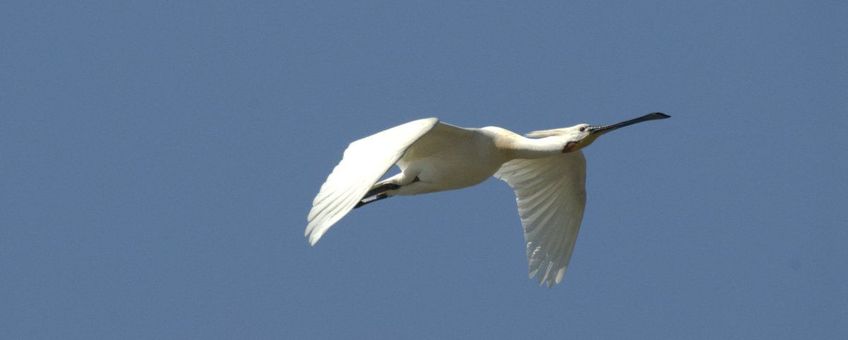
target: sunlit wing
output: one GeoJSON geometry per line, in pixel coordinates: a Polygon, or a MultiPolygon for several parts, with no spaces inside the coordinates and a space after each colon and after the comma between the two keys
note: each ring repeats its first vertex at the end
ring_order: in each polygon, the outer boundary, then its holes
{"type": "Polygon", "coordinates": [[[407,150],[403,157],[397,162],[401,169],[406,168],[406,164],[419,159],[427,158],[463,144],[472,142],[475,133],[473,129],[467,129],[439,121],[432,129],[422,136],[412,145],[407,150]]]}
{"type": "Polygon", "coordinates": [[[517,159],[505,163],[494,176],[508,183],[515,192],[519,213],[524,231],[530,278],[536,277],[540,284],[554,285],[561,282],[568,265],[571,256],[582,219],[585,203],[585,159],[582,153],[578,151],[540,159],[517,159]]]}
{"type": "Polygon", "coordinates": [[[330,227],[352,210],[365,194],[404,154],[409,147],[436,126],[441,125],[436,118],[428,118],[410,122],[382,131],[378,133],[351,143],[344,152],[343,158],[333,170],[321,187],[319,192],[313,201],[313,205],[307,217],[308,224],[304,232],[310,244],[314,245],[330,227]]]}

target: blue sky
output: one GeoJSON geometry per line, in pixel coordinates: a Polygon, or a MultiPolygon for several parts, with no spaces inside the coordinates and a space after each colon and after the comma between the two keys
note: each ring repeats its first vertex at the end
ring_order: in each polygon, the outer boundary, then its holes
{"type": "Polygon", "coordinates": [[[11,2],[0,4],[0,302],[0,338],[523,338],[836,338],[848,336],[848,248],[848,158],[845,132],[848,127],[848,6],[838,1],[398,2],[231,1],[183,2],[11,2]],[[303,237],[306,216],[315,193],[350,141],[407,121],[431,115],[461,127],[500,126],[519,132],[589,123],[611,123],[653,111],[668,112],[672,119],[635,126],[605,136],[585,150],[588,161],[588,202],[581,232],[564,283],[548,290],[527,279],[521,228],[510,188],[495,179],[466,190],[386,200],[349,214],[312,249],[303,237]]]}

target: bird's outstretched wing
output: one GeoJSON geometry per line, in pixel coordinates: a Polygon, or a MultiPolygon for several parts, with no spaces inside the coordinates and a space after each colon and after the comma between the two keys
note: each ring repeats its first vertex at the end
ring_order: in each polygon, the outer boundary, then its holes
{"type": "Polygon", "coordinates": [[[348,146],[344,153],[343,158],[324,182],[315,198],[307,219],[308,223],[304,233],[313,246],[331,226],[353,209],[363,196],[403,155],[408,147],[438,124],[438,118],[428,118],[414,121],[397,126],[353,142],[348,146]]]}
{"type": "Polygon", "coordinates": [[[515,192],[519,213],[524,231],[530,278],[537,277],[540,284],[554,285],[561,282],[570,259],[582,219],[585,203],[585,158],[581,152],[577,151],[555,156],[537,159],[517,159],[505,163],[494,176],[508,183],[515,192]]]}

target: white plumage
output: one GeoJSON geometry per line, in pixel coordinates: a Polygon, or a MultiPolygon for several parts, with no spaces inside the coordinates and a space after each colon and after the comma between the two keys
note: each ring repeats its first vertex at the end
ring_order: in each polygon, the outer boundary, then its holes
{"type": "Polygon", "coordinates": [[[351,143],[345,151],[343,158],[328,177],[313,201],[305,233],[311,245],[316,244],[326,231],[354,208],[396,195],[411,195],[456,189],[475,185],[492,176],[507,182],[515,193],[525,237],[530,276],[549,286],[560,283],[568,266],[582,219],[585,203],[585,159],[580,149],[589,145],[601,134],[639,122],[670,117],[661,113],[652,113],[641,117],[604,127],[581,124],[566,128],[531,132],[525,137],[499,127],[462,128],[440,122],[435,118],[421,119],[397,126],[351,143]],[[394,164],[402,170],[396,175],[380,180],[394,164]]]}
{"type": "Polygon", "coordinates": [[[586,197],[585,188],[585,159],[581,151],[574,151],[563,155],[534,159],[518,159],[506,162],[494,176],[508,183],[515,192],[518,209],[524,231],[530,278],[537,277],[540,283],[552,284],[560,283],[568,265],[582,220],[586,197]]]}

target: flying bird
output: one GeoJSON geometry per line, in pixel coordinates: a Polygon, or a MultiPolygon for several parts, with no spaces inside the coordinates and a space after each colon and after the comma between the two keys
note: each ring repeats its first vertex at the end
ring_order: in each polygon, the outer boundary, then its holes
{"type": "Polygon", "coordinates": [[[436,118],[420,119],[391,128],[353,142],[347,147],[341,160],[324,182],[314,200],[307,218],[306,236],[310,245],[315,245],[327,230],[352,210],[393,196],[422,194],[463,188],[475,185],[492,176],[504,181],[514,190],[523,229],[529,266],[529,276],[550,287],[561,282],[570,259],[582,219],[585,205],[585,159],[581,151],[605,133],[627,126],[646,121],[669,118],[665,113],[655,112],[637,118],[606,126],[582,124],[564,128],[534,131],[523,136],[499,127],[463,128],[441,122],[436,118]],[[398,165],[400,172],[390,177],[380,180],[393,165],[398,165]]]}

